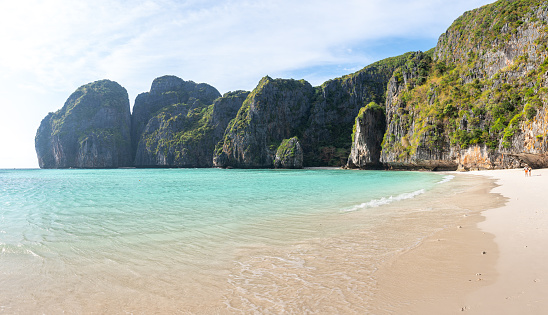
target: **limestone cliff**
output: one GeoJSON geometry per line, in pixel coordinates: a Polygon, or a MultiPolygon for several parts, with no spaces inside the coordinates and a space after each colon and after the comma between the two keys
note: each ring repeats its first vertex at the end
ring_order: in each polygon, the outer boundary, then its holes
{"type": "Polygon", "coordinates": [[[432,60],[431,51],[426,53],[418,52],[412,54],[404,66],[395,71],[394,75],[389,82],[385,104],[386,112],[386,131],[382,144],[382,150],[379,161],[389,168],[404,169],[420,169],[443,170],[456,169],[456,164],[448,157],[449,147],[449,142],[444,132],[446,126],[443,121],[435,117],[429,116],[428,108],[431,104],[413,100],[407,93],[411,91],[416,91],[424,87],[431,71],[432,60]]]}
{"type": "MultiPolygon", "coordinates": [[[[156,131],[160,134],[166,135],[166,131],[157,131],[156,129],[160,127],[160,122],[165,118],[166,112],[182,117],[187,115],[189,111],[193,111],[194,117],[196,113],[196,109],[212,104],[214,100],[221,96],[219,92],[213,87],[205,83],[198,84],[191,81],[185,81],[175,76],[162,76],[154,80],[152,84],[149,92],[142,93],[137,96],[133,109],[132,118],[132,135],[133,153],[136,164],[140,166],[169,166],[175,162],[164,157],[161,151],[159,156],[156,156],[156,150],[152,151],[148,150],[143,145],[139,150],[139,145],[143,140],[143,133],[148,124],[151,123],[147,130],[149,134],[156,131]]],[[[177,129],[173,129],[172,132],[177,132],[177,129]]],[[[171,124],[172,128],[176,126],[171,124]]]]}
{"type": "Polygon", "coordinates": [[[389,83],[385,106],[387,117],[387,127],[382,146],[381,162],[388,168],[411,169],[486,169],[519,167],[525,164],[536,167],[547,167],[547,111],[548,53],[546,48],[548,43],[548,9],[544,1],[524,0],[502,0],[466,13],[459,17],[439,40],[436,48],[426,53],[417,53],[402,67],[395,72],[389,83]]]}
{"type": "Polygon", "coordinates": [[[129,123],[127,94],[123,88],[111,81],[100,81],[81,87],[67,101],[62,109],[45,117],[36,135],[36,148],[40,165],[45,168],[138,166],[143,167],[223,167],[258,168],[345,165],[358,168],[421,169],[437,170],[506,168],[523,166],[548,167],[548,5],[542,0],[501,0],[465,13],[440,37],[436,47],[426,52],[414,52],[376,62],[355,73],[328,81],[315,88],[303,80],[263,78],[252,92],[237,91],[223,95],[207,84],[198,84],[172,76],[156,78],[149,92],[138,95],[129,123]]]}
{"type": "Polygon", "coordinates": [[[274,167],[275,156],[279,145],[283,140],[297,136],[303,151],[303,166],[340,166],[346,164],[352,141],[352,129],[355,117],[363,106],[372,101],[380,102],[385,99],[386,85],[394,70],[406,61],[406,55],[379,61],[353,74],[328,81],[318,87],[313,87],[306,81],[263,78],[257,87],[247,98],[235,119],[229,124],[224,137],[215,150],[214,165],[220,167],[263,168],[274,167]]]}
{"type": "Polygon", "coordinates": [[[300,137],[304,152],[304,162],[306,166],[345,166],[352,144],[352,132],[355,119],[360,109],[371,102],[380,104],[384,102],[388,82],[394,71],[405,63],[410,53],[408,53],[401,56],[389,58],[376,62],[355,73],[328,81],[316,88],[317,98],[313,101],[309,119],[303,133],[300,137]]]}
{"type": "Polygon", "coordinates": [[[262,79],[257,87],[247,98],[235,117],[228,126],[223,139],[218,145],[214,157],[214,165],[220,167],[257,168],[269,168],[274,166],[274,158],[279,145],[283,139],[291,138],[298,133],[298,129],[307,121],[310,111],[310,101],[315,97],[313,88],[307,81],[286,80],[278,79],[274,80],[267,76],[262,79]]]}
{"type": "Polygon", "coordinates": [[[383,107],[373,102],[361,109],[355,121],[353,136],[353,142],[351,152],[348,158],[346,168],[358,168],[362,169],[383,168],[380,162],[381,146],[386,126],[386,119],[383,107]]]}
{"type": "Polygon", "coordinates": [[[281,143],[276,152],[274,163],[274,168],[299,169],[303,167],[303,151],[297,137],[294,137],[290,139],[284,139],[281,143]]]}
{"type": "Polygon", "coordinates": [[[102,80],[85,85],[79,88],[70,96],[61,109],[54,113],[48,114],[42,121],[35,138],[35,145],[40,168],[111,168],[131,166],[130,113],[129,100],[126,90],[114,81],[102,80]]]}
{"type": "MultiPolygon", "coordinates": [[[[186,99],[186,103],[168,104],[153,114],[140,134],[136,149],[135,166],[140,167],[213,167],[213,152],[216,144],[222,137],[229,121],[235,116],[249,92],[242,91],[230,92],[214,100],[211,98],[216,95],[207,89],[207,95],[202,95],[203,99],[193,97],[186,99]]],[[[196,96],[200,96],[199,91],[190,91],[196,96]]],[[[172,90],[168,90],[167,94],[172,94],[172,90]]],[[[150,106],[158,106],[156,102],[150,106]]],[[[134,130],[138,129],[137,125],[134,130]]]]}

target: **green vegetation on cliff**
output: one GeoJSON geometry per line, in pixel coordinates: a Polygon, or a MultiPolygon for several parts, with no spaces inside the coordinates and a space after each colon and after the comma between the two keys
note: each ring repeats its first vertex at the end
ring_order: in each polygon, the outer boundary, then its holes
{"type": "MultiPolygon", "coordinates": [[[[127,92],[115,82],[108,80],[100,80],[80,87],[68,98],[63,107],[56,112],[52,118],[52,127],[54,136],[63,133],[72,132],[73,125],[66,128],[65,124],[67,117],[76,117],[82,122],[76,122],[79,123],[90,121],[97,114],[99,110],[107,108],[112,110],[121,115],[125,109],[123,106],[120,106],[120,100],[128,99],[127,92]]],[[[83,129],[78,136],[86,135],[83,129]]]]}
{"type": "MultiPolygon", "coordinates": [[[[366,112],[367,111],[373,111],[379,113],[385,114],[385,108],[382,106],[374,102],[370,102],[369,104],[361,108],[357,116],[359,119],[363,119],[366,112]]],[[[354,141],[354,139],[357,128],[357,124],[360,122],[356,119],[355,121],[352,132],[352,144],[354,141]]]]}
{"type": "Polygon", "coordinates": [[[50,113],[42,122],[35,139],[35,144],[40,167],[45,168],[107,168],[131,165],[130,114],[129,102],[127,91],[117,83],[109,80],[102,80],[87,84],[78,88],[67,100],[62,108],[54,113],[50,113]]]}
{"type": "Polygon", "coordinates": [[[164,108],[153,117],[154,121],[154,125],[159,127],[153,129],[149,132],[145,131],[142,136],[142,141],[145,143],[147,151],[151,152],[155,155],[162,154],[166,157],[172,150],[175,162],[180,161],[185,148],[196,146],[207,137],[208,137],[213,129],[210,123],[213,110],[213,105],[207,105],[201,104],[195,108],[189,109],[190,105],[186,104],[176,104],[164,108]]]}
{"type": "MultiPolygon", "coordinates": [[[[509,80],[500,80],[506,72],[520,66],[519,61],[514,66],[502,71],[496,79],[475,79],[468,83],[463,83],[462,76],[464,75],[462,67],[456,66],[441,73],[437,70],[431,71],[430,75],[423,85],[410,87],[399,95],[400,106],[397,117],[408,129],[414,124],[413,137],[408,144],[412,147],[408,153],[412,154],[419,143],[425,144],[431,149],[439,149],[438,144],[445,141],[463,148],[480,143],[485,144],[492,149],[497,149],[500,139],[503,138],[502,145],[507,148],[510,140],[516,130],[517,122],[522,119],[532,119],[548,96],[545,86],[545,79],[539,75],[548,72],[548,59],[540,67],[528,71],[526,76],[509,80]]],[[[438,68],[439,63],[433,63],[434,68],[438,68]]]]}
{"type": "Polygon", "coordinates": [[[355,117],[363,106],[372,102],[379,104],[385,104],[387,85],[395,70],[404,65],[413,52],[409,52],[402,55],[388,58],[373,63],[354,73],[327,81],[316,89],[318,107],[326,105],[329,115],[340,117],[327,122],[320,127],[308,126],[304,129],[312,133],[322,133],[327,131],[331,137],[320,138],[312,147],[307,144],[303,138],[304,156],[304,166],[338,166],[345,165],[352,146],[353,140],[355,117]]]}
{"type": "Polygon", "coordinates": [[[290,145],[291,141],[291,140],[296,141],[298,141],[298,137],[294,137],[290,139],[284,139],[280,144],[277,149],[276,155],[277,155],[284,159],[289,158],[294,158],[295,156],[295,150],[294,146],[290,145]]]}
{"type": "Polygon", "coordinates": [[[538,19],[547,9],[544,1],[519,0],[515,1],[503,0],[466,13],[455,21],[446,33],[442,35],[433,55],[435,59],[425,58],[409,67],[396,70],[394,80],[399,83],[403,82],[399,75],[404,74],[413,77],[396,97],[396,109],[391,119],[405,130],[404,134],[387,133],[383,146],[384,151],[398,152],[402,160],[417,153],[419,147],[430,152],[443,152],[449,145],[464,149],[475,144],[483,144],[492,150],[510,149],[513,137],[520,131],[520,122],[533,119],[547,99],[546,78],[548,63],[545,46],[548,31],[546,21],[538,19]],[[520,49],[512,50],[514,45],[520,49]]]}
{"type": "Polygon", "coordinates": [[[222,157],[220,165],[241,167],[242,163],[247,167],[267,167],[271,164],[276,149],[283,139],[296,136],[300,139],[304,155],[304,166],[344,166],[352,144],[352,130],[355,118],[360,108],[371,102],[383,103],[386,96],[386,86],[395,69],[403,65],[411,54],[410,53],[376,62],[355,73],[327,81],[320,86],[314,87],[304,80],[282,79],[273,79],[267,76],[263,78],[245,101],[234,119],[229,124],[223,139],[217,146],[215,152],[216,156],[226,155],[226,159],[222,157]]]}
{"type": "MultiPolygon", "coordinates": [[[[466,37],[470,40],[455,41],[451,43],[451,39],[446,36],[441,36],[439,45],[448,45],[452,51],[448,50],[438,57],[442,59],[450,59],[464,61],[468,63],[472,63],[481,59],[481,55],[487,52],[502,49],[506,43],[512,39],[524,24],[535,24],[544,28],[547,26],[545,13],[548,7],[545,0],[501,0],[494,3],[466,12],[455,20],[448,31],[462,38],[466,37]]],[[[542,49],[546,49],[546,35],[538,40],[537,44],[543,45],[542,49]]]]}

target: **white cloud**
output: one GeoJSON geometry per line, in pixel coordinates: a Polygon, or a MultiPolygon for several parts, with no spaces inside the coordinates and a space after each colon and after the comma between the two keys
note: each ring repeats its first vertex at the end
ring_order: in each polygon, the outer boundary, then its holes
{"type": "Polygon", "coordinates": [[[210,74],[222,90],[237,88],[237,82],[223,82],[230,77],[241,80],[250,75],[256,77],[271,72],[278,72],[317,65],[374,61],[353,52],[356,45],[389,37],[436,37],[440,32],[440,25],[446,26],[465,8],[474,7],[487,1],[471,0],[448,4],[439,0],[395,1],[215,1],[204,2],[154,1],[71,1],[65,0],[35,1],[9,2],[0,5],[0,27],[11,30],[0,34],[0,41],[10,44],[0,54],[0,64],[3,69],[29,72],[41,84],[52,88],[87,83],[83,81],[110,75],[123,79],[153,80],[139,75],[163,71],[190,77],[196,76],[207,82],[210,74]]]}
{"type": "MultiPolygon", "coordinates": [[[[26,115],[11,115],[21,120],[16,121],[3,115],[0,119],[0,144],[19,148],[8,151],[34,155],[33,135],[42,117],[49,111],[57,110],[78,86],[103,78],[115,80],[127,88],[132,101],[138,93],[148,90],[153,79],[164,74],[174,74],[186,80],[210,83],[222,92],[238,89],[252,89],[261,77],[267,74],[277,76],[299,73],[308,74],[305,78],[317,85],[329,75],[313,69],[320,66],[333,66],[344,74],[346,70],[360,68],[387,55],[369,48],[387,39],[402,38],[429,39],[433,42],[462,12],[493,1],[483,0],[445,1],[441,0],[376,0],[304,1],[230,0],[226,1],[128,0],[26,0],[0,2],[0,74],[0,102],[3,112],[8,103],[16,111],[26,115]],[[19,130],[22,138],[14,142],[11,130],[19,130]]],[[[5,167],[5,155],[0,154],[0,167],[5,167]]]]}

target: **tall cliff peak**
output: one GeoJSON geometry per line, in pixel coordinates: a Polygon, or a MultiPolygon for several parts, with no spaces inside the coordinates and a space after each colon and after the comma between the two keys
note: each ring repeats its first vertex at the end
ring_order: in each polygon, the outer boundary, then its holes
{"type": "Polygon", "coordinates": [[[548,127],[546,123],[548,52],[545,47],[548,42],[548,6],[541,0],[501,0],[492,4],[467,12],[457,19],[445,33],[441,35],[431,61],[424,57],[421,62],[411,61],[411,67],[403,67],[395,72],[389,84],[386,101],[387,129],[384,139],[381,160],[386,166],[396,168],[452,169],[484,169],[517,167],[526,164],[533,166],[546,166],[548,159],[546,155],[548,127]]]}
{"type": "Polygon", "coordinates": [[[472,74],[473,78],[491,78],[499,71],[514,63],[516,59],[524,54],[528,55],[527,65],[531,67],[538,66],[547,57],[546,50],[547,41],[546,34],[546,24],[548,20],[548,7],[544,0],[500,0],[496,2],[467,12],[455,20],[445,33],[440,36],[434,54],[434,58],[447,64],[466,64],[472,74]]]}
{"type": "Polygon", "coordinates": [[[249,94],[235,117],[229,124],[223,138],[215,150],[214,163],[217,167],[265,168],[274,167],[274,160],[277,149],[282,140],[295,136],[298,128],[306,123],[312,100],[314,96],[314,88],[307,82],[303,80],[283,79],[272,79],[267,76],[262,79],[254,90],[249,94]]]}
{"type": "Polygon", "coordinates": [[[214,100],[222,96],[217,89],[207,84],[203,83],[198,84],[192,81],[185,81],[177,76],[167,75],[154,79],[149,92],[141,93],[137,97],[133,108],[131,130],[134,159],[137,158],[136,153],[144,131],[149,121],[162,111],[167,109],[171,106],[178,105],[181,111],[180,114],[186,115],[190,109],[211,105],[214,100]]]}
{"type": "Polygon", "coordinates": [[[100,80],[79,87],[67,100],[62,108],[56,112],[48,114],[42,121],[35,138],[35,145],[40,168],[107,168],[131,166],[130,118],[129,101],[127,91],[117,83],[109,80],[100,80]]]}
{"type": "Polygon", "coordinates": [[[132,121],[135,156],[134,164],[138,167],[211,167],[213,163],[213,151],[217,142],[221,139],[229,121],[234,117],[249,93],[245,91],[226,92],[222,97],[217,90],[208,84],[186,81],[173,76],[164,76],[154,80],[150,92],[142,94],[136,99],[132,121]]]}
{"type": "Polygon", "coordinates": [[[149,94],[159,94],[164,93],[170,91],[174,91],[179,90],[183,88],[187,82],[180,78],[176,76],[170,75],[164,75],[166,76],[159,77],[153,80],[150,90],[149,94]]]}
{"type": "MultiPolygon", "coordinates": [[[[406,62],[406,57],[397,56],[377,62],[355,73],[328,81],[318,87],[314,87],[304,80],[262,78],[256,88],[250,93],[236,117],[228,126],[223,139],[217,146],[215,151],[214,164],[221,167],[239,167],[250,168],[274,167],[277,149],[284,139],[289,139],[296,136],[303,153],[303,166],[320,166],[324,165],[339,166],[346,164],[352,142],[351,137],[354,120],[360,108],[372,101],[382,103],[385,97],[387,84],[394,70],[406,62]]],[[[283,163],[276,166],[284,167],[288,163],[283,163]]]]}
{"type": "MultiPolygon", "coordinates": [[[[436,47],[426,52],[411,52],[376,62],[354,73],[329,80],[315,88],[304,80],[262,78],[254,90],[228,92],[222,96],[214,87],[168,75],[157,78],[152,82],[150,91],[137,95],[131,122],[131,135],[135,165],[146,167],[206,167],[210,166],[258,168],[273,167],[308,166],[342,166],[365,168],[382,166],[392,168],[451,169],[500,168],[515,167],[525,164],[532,166],[548,166],[548,5],[542,0],[500,0],[489,5],[467,12],[457,19],[440,38],[436,47]]],[[[112,139],[123,139],[123,133],[108,132],[95,126],[83,133],[74,121],[77,116],[96,122],[94,104],[101,104],[99,112],[104,113],[118,108],[111,93],[127,98],[127,93],[112,92],[124,89],[109,81],[98,81],[89,86],[83,86],[71,95],[61,110],[45,117],[35,139],[41,167],[96,167],[98,155],[111,160],[112,150],[99,155],[99,148],[112,139]],[[77,141],[67,141],[66,134],[76,131],[79,135],[77,141]],[[76,152],[77,158],[66,152],[76,152]]]]}

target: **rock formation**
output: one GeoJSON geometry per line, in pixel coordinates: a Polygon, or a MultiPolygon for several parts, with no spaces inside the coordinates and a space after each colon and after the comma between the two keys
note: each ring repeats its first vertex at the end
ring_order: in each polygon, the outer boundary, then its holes
{"type": "Polygon", "coordinates": [[[404,55],[385,59],[370,65],[355,73],[325,82],[320,86],[315,88],[317,97],[313,102],[308,122],[300,139],[303,146],[305,166],[342,166],[346,164],[352,143],[352,132],[355,119],[360,109],[371,102],[382,104],[385,99],[387,84],[394,70],[403,65],[407,58],[408,53],[404,55]]]}
{"type": "Polygon", "coordinates": [[[276,152],[274,163],[274,168],[299,169],[303,167],[303,151],[297,137],[294,137],[290,139],[284,139],[281,143],[276,152]]]}
{"type": "Polygon", "coordinates": [[[199,141],[209,129],[205,127],[207,118],[211,117],[213,109],[209,106],[221,95],[215,88],[207,84],[197,84],[191,81],[186,81],[174,76],[165,76],[155,79],[152,84],[150,92],[142,93],[137,96],[133,110],[132,121],[132,139],[134,151],[134,165],[140,167],[206,167],[211,166],[211,159],[199,141]]]}
{"type": "Polygon", "coordinates": [[[212,105],[202,105],[189,110],[185,104],[174,105],[166,108],[151,119],[143,132],[136,154],[135,165],[139,167],[213,167],[213,153],[216,143],[220,141],[229,122],[235,116],[249,92],[241,91],[227,93],[214,101],[212,105]]]}
{"type": "Polygon", "coordinates": [[[425,113],[421,105],[428,106],[430,104],[410,103],[407,97],[407,93],[423,85],[431,69],[432,61],[428,53],[417,52],[410,55],[407,63],[395,72],[388,85],[387,94],[385,105],[386,111],[386,132],[382,146],[380,160],[387,168],[405,169],[453,170],[457,168],[456,163],[449,158],[449,143],[443,135],[444,125],[442,120],[429,118],[425,119],[417,117],[425,113]]]}
{"type": "Polygon", "coordinates": [[[386,59],[373,64],[353,74],[329,81],[318,87],[313,87],[306,81],[275,79],[264,77],[245,102],[234,120],[229,124],[224,137],[215,150],[214,165],[219,167],[264,168],[274,167],[275,154],[282,140],[297,136],[303,151],[303,166],[341,166],[346,164],[352,141],[352,126],[360,108],[372,101],[380,102],[385,99],[386,85],[394,70],[407,60],[407,55],[386,59]]]}
{"type": "Polygon", "coordinates": [[[347,164],[347,168],[358,168],[362,169],[383,168],[380,162],[381,146],[386,128],[386,119],[383,107],[373,102],[361,109],[355,120],[352,149],[347,164]]]}
{"type": "Polygon", "coordinates": [[[394,72],[389,84],[385,105],[387,116],[387,125],[380,161],[387,168],[407,169],[452,170],[511,168],[527,165],[538,167],[548,167],[547,140],[548,58],[548,33],[544,25],[548,22],[548,7],[541,1],[514,1],[502,0],[466,13],[457,19],[439,40],[436,48],[425,53],[415,53],[404,66],[394,72]]]}
{"type": "Polygon", "coordinates": [[[42,121],[35,138],[35,146],[40,168],[111,168],[131,166],[130,109],[128,95],[125,89],[115,82],[107,80],[102,80],[85,85],[79,88],[70,96],[61,109],[54,113],[49,113],[42,121]]]}
{"type": "Polygon", "coordinates": [[[274,80],[267,76],[262,79],[257,87],[247,98],[238,112],[236,118],[230,122],[225,133],[224,138],[218,145],[214,158],[215,166],[222,167],[255,168],[273,168],[276,151],[282,140],[295,136],[299,129],[308,119],[310,112],[310,101],[314,96],[314,89],[307,81],[286,80],[278,79],[274,80]]]}
{"type": "Polygon", "coordinates": [[[99,81],[77,89],[61,110],[45,117],[36,135],[36,148],[40,165],[45,168],[134,166],[141,167],[179,167],[296,168],[306,166],[345,166],[354,168],[453,170],[509,168],[523,166],[548,167],[548,6],[541,0],[501,0],[465,13],[440,37],[436,47],[426,52],[413,52],[376,62],[355,73],[328,81],[315,88],[303,80],[263,78],[252,92],[237,91],[222,95],[211,86],[168,76],[155,79],[149,92],[140,94],[136,99],[133,114],[129,124],[127,94],[123,88],[111,81],[99,81]]]}

